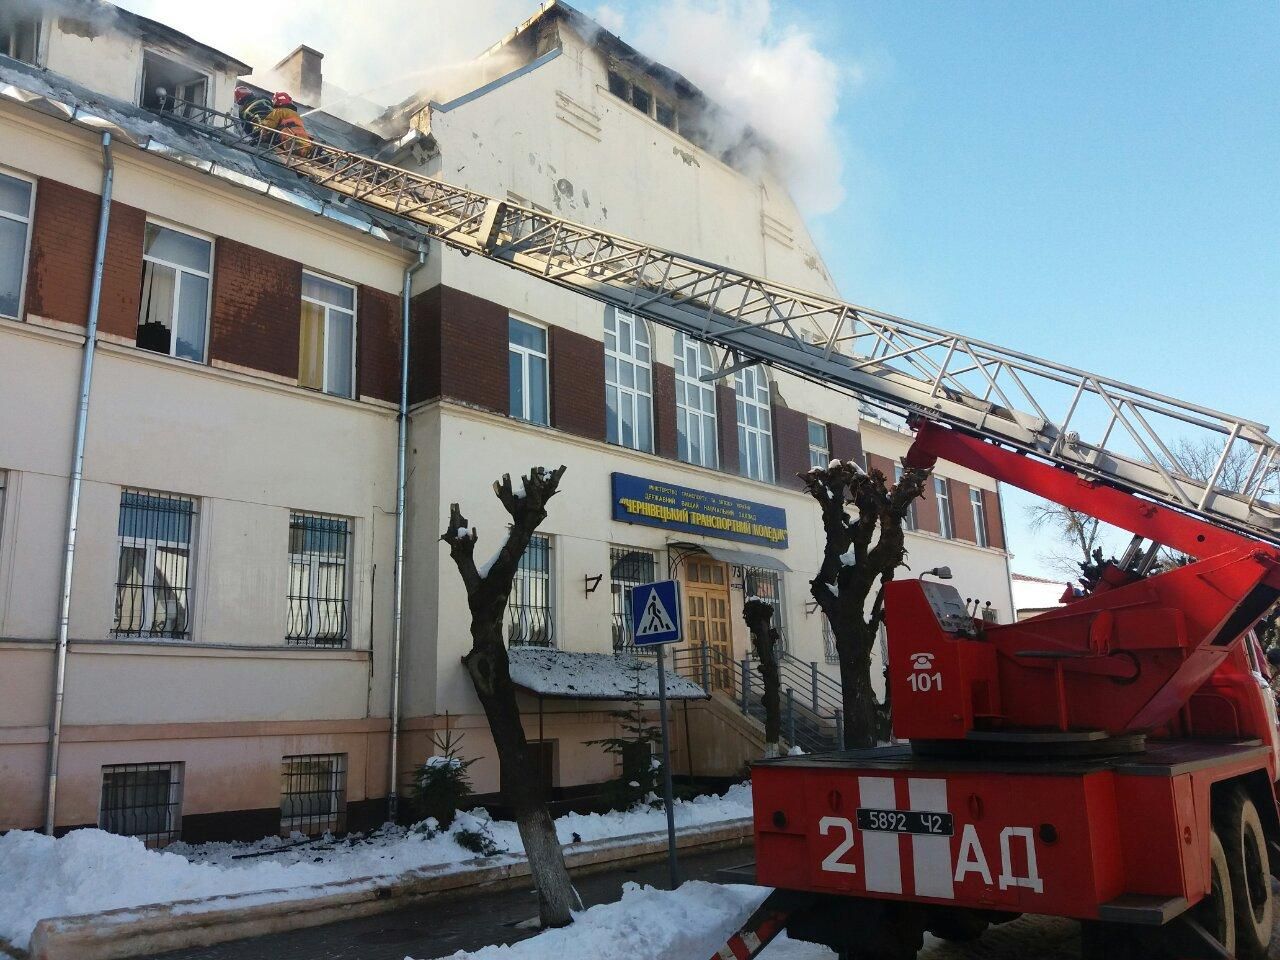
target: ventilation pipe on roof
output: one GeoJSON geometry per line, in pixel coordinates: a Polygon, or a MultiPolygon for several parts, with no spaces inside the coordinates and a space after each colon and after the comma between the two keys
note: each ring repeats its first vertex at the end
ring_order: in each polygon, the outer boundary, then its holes
{"type": "Polygon", "coordinates": [[[388,802],[388,820],[395,822],[398,812],[398,763],[401,702],[401,672],[403,621],[403,586],[405,541],[406,465],[409,389],[411,288],[413,276],[426,262],[427,248],[420,245],[417,260],[405,269],[402,292],[402,325],[401,374],[398,425],[396,515],[395,552],[393,579],[394,609],[393,616],[391,701],[388,802]]]}
{"type": "Polygon", "coordinates": [[[66,673],[71,593],[91,387],[114,174],[110,132],[103,132],[102,137],[103,168],[99,220],[90,299],[83,352],[80,390],[76,418],[66,525],[65,550],[55,656],[55,678],[48,751],[48,779],[44,828],[45,834],[52,835],[55,828],[56,798],[66,673]]]}

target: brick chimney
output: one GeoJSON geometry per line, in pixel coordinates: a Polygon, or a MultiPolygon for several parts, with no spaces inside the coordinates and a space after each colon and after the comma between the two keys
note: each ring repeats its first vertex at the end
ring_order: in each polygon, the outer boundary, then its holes
{"type": "Polygon", "coordinates": [[[322,65],[323,53],[305,45],[300,45],[274,66],[273,71],[277,74],[284,89],[298,101],[310,107],[317,107],[321,105],[322,91],[322,65]]]}

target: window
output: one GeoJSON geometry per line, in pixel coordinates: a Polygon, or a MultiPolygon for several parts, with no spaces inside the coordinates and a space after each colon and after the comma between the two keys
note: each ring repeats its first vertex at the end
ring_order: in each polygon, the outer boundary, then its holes
{"type": "Polygon", "coordinates": [[[701,377],[713,373],[714,367],[710,348],[704,343],[677,332],[675,336],[674,366],[677,413],[678,456],[684,462],[712,468],[717,467],[716,396],[714,383],[701,381],[701,377]]]}
{"type": "Polygon", "coordinates": [[[632,84],[631,93],[631,101],[633,106],[641,112],[647,115],[651,113],[653,102],[653,98],[649,91],[640,86],[632,84]]]}
{"type": "Polygon", "coordinates": [[[954,520],[950,498],[948,481],[944,478],[935,476],[932,481],[939,515],[939,532],[942,537],[948,539],[954,538],[954,520]]]}
{"type": "Polygon", "coordinates": [[[190,626],[191,546],[196,513],[196,501],[180,496],[127,490],[122,492],[118,531],[120,549],[112,635],[151,638],[187,638],[190,626]]]}
{"type": "Polygon", "coordinates": [[[7,471],[0,469],[0,545],[3,545],[4,521],[4,513],[6,494],[7,471]]]}
{"type": "Polygon", "coordinates": [[[545,328],[513,318],[509,318],[509,377],[510,415],[533,423],[549,425],[547,332],[545,328]]]}
{"type": "Polygon", "coordinates": [[[355,288],[348,284],[304,272],[302,282],[299,372],[299,385],[337,396],[353,397],[354,380],[355,288]]]}
{"type": "MultiPolygon", "coordinates": [[[[904,518],[904,529],[910,531],[918,530],[917,501],[913,499],[904,518]]],[[[894,469],[894,479],[895,485],[901,482],[904,472],[904,468],[900,465],[896,465],[894,469]]]]}
{"type": "Polygon", "coordinates": [[[625,100],[630,100],[630,85],[627,80],[614,70],[608,70],[608,88],[611,94],[625,100]]]}
{"type": "Polygon", "coordinates": [[[989,547],[986,519],[986,513],[982,490],[977,488],[970,488],[970,500],[975,529],[976,542],[979,547],[989,547]]]}
{"type": "Polygon", "coordinates": [[[151,222],[147,222],[144,235],[143,270],[140,311],[136,341],[139,348],[198,362],[204,362],[210,298],[212,244],[210,240],[151,222]]]}
{"type": "Polygon", "coordinates": [[[554,621],[552,605],[551,542],[547,536],[534,534],[521,559],[513,582],[507,610],[508,620],[507,639],[509,645],[518,645],[550,647],[554,642],[554,621]]]}
{"type": "Polygon", "coordinates": [[[159,110],[166,107],[184,115],[191,115],[197,112],[183,109],[182,104],[191,104],[197,107],[208,107],[209,76],[202,72],[147,49],[144,53],[139,105],[148,110],[159,110]]]}
{"type": "Polygon", "coordinates": [[[762,367],[757,365],[738,371],[735,377],[740,466],[741,472],[746,477],[767,482],[774,482],[774,470],[771,430],[771,402],[769,381],[762,367]]]}
{"type": "Polygon", "coordinates": [[[811,469],[828,467],[831,461],[827,427],[825,423],[809,419],[808,426],[809,459],[811,469]]]}
{"type": "Polygon", "coordinates": [[[606,413],[608,442],[648,452],[653,452],[652,401],[650,336],[645,322],[633,314],[611,307],[606,308],[605,321],[606,413]]]}
{"type": "Polygon", "coordinates": [[[347,754],[342,754],[287,756],[282,759],[281,820],[281,834],[286,836],[293,832],[314,836],[344,830],[345,823],[347,754]]]}
{"type": "Polygon", "coordinates": [[[772,625],[778,632],[779,637],[776,649],[780,656],[786,653],[789,647],[785,601],[782,581],[779,572],[747,566],[744,570],[744,589],[747,598],[753,597],[770,602],[775,607],[772,625]]]}
{"type": "Polygon", "coordinates": [[[183,763],[145,763],[102,766],[101,800],[98,825],[102,830],[120,835],[138,837],[150,848],[161,847],[180,838],[183,763]]]}
{"type": "Polygon", "coordinates": [[[831,664],[839,664],[839,659],[835,636],[829,621],[826,616],[819,611],[819,615],[821,619],[824,650],[825,662],[831,664]]]}
{"type": "Polygon", "coordinates": [[[298,513],[290,514],[288,612],[286,642],[290,645],[334,647],[346,646],[348,638],[347,566],[348,560],[349,521],[345,519],[298,513]]]}
{"type": "MultiPolygon", "coordinates": [[[[11,9],[6,11],[0,11],[0,53],[7,56],[34,66],[38,66],[42,31],[42,15],[34,10],[11,9]]],[[[18,7],[29,6],[26,4],[14,4],[18,7]]]]}
{"type": "Polygon", "coordinates": [[[0,173],[0,316],[16,319],[21,317],[34,194],[34,184],[27,180],[0,173]]]}
{"type": "Polygon", "coordinates": [[[631,593],[633,588],[656,580],[657,561],[654,553],[647,550],[625,547],[610,547],[610,586],[612,597],[612,645],[615,652],[644,653],[652,652],[653,648],[636,648],[633,643],[631,615],[631,593]]]}
{"type": "Polygon", "coordinates": [[[676,112],[674,107],[664,101],[658,100],[655,108],[656,110],[655,117],[660,124],[674,131],[677,130],[676,112]]]}

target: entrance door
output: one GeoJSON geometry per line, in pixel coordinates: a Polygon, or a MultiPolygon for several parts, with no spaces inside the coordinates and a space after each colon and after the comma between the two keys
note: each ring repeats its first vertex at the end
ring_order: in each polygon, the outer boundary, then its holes
{"type": "Polygon", "coordinates": [[[685,561],[686,577],[685,589],[687,617],[687,635],[690,646],[694,649],[699,679],[701,675],[701,649],[704,643],[708,646],[709,684],[712,689],[732,694],[733,672],[735,668],[730,631],[728,573],[726,565],[708,557],[692,556],[685,561]]]}

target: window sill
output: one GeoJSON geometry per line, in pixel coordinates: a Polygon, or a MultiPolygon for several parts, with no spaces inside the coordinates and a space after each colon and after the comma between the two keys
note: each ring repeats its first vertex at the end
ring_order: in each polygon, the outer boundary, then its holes
{"type": "Polygon", "coordinates": [[[364,649],[279,645],[217,644],[188,641],[130,639],[80,639],[70,641],[69,646],[74,651],[92,654],[125,654],[151,656],[178,656],[182,657],[272,659],[304,658],[340,661],[358,661],[371,659],[371,651],[364,649]]]}

